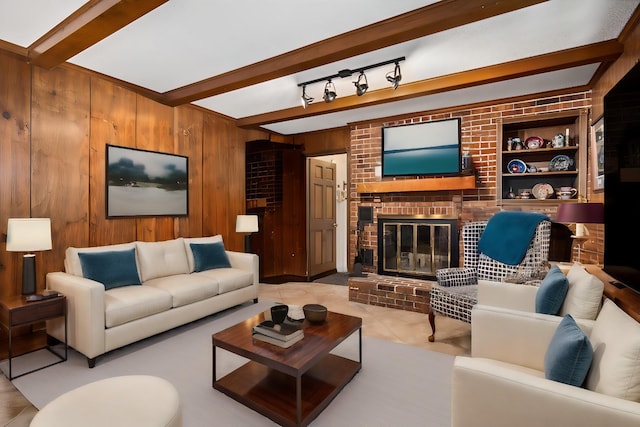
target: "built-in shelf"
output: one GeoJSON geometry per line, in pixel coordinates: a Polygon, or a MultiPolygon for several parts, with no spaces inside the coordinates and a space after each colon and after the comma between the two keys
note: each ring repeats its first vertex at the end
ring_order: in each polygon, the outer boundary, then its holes
{"type": "Polygon", "coordinates": [[[469,175],[467,176],[441,177],[435,178],[411,179],[400,179],[396,180],[362,183],[356,184],[356,189],[358,193],[380,193],[403,192],[434,191],[476,189],[476,179],[475,175],[469,175]]]}

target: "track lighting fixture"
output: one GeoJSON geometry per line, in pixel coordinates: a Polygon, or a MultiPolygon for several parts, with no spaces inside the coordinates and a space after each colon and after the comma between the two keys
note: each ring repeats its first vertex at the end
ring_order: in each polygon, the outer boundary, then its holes
{"type": "Polygon", "coordinates": [[[306,85],[304,85],[303,88],[301,99],[302,106],[306,109],[307,106],[314,101],[314,98],[306,94],[306,85]]]}
{"type": "Polygon", "coordinates": [[[368,84],[366,76],[362,70],[357,80],[354,84],[356,88],[356,94],[359,96],[363,96],[361,95],[365,94],[368,89],[368,84]]]}
{"type": "Polygon", "coordinates": [[[304,109],[315,99],[306,93],[306,86],[317,82],[326,81],[323,98],[326,103],[332,103],[337,97],[337,93],[334,85],[332,79],[340,77],[341,78],[351,77],[354,73],[359,73],[357,81],[353,82],[356,88],[356,94],[360,96],[364,95],[369,88],[366,75],[365,76],[364,71],[390,64],[395,63],[395,71],[387,73],[386,78],[392,84],[394,91],[398,87],[401,77],[399,62],[405,60],[405,56],[395,59],[367,66],[354,69],[355,70],[345,69],[341,70],[336,74],[297,84],[302,89],[301,103],[304,109]]]}
{"type": "Polygon", "coordinates": [[[394,71],[392,76],[391,72],[387,73],[386,78],[390,83],[392,83],[393,88],[395,91],[398,87],[402,77],[400,69],[399,62],[395,62],[395,66],[394,71]]]}
{"type": "Polygon", "coordinates": [[[323,98],[326,103],[330,103],[334,101],[336,99],[337,95],[334,84],[333,84],[331,79],[329,79],[326,84],[325,87],[324,94],[323,98]]]}

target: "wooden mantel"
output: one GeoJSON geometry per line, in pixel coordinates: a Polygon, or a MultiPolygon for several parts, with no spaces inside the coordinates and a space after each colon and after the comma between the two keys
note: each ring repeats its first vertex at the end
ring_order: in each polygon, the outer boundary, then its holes
{"type": "Polygon", "coordinates": [[[476,179],[475,175],[469,175],[467,176],[441,177],[435,178],[411,179],[404,179],[362,183],[356,184],[356,189],[358,193],[380,193],[403,192],[436,191],[476,189],[476,179]]]}

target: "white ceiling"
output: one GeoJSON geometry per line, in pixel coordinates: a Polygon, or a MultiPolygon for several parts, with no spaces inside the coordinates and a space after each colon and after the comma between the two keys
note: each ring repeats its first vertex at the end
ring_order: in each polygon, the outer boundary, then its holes
{"type": "MultiPolygon", "coordinates": [[[[70,63],[161,93],[228,72],[391,17],[438,2],[414,0],[237,0],[231,1],[171,0],[69,59],[70,63]]],[[[343,69],[354,69],[404,56],[401,85],[617,38],[638,5],[640,0],[551,0],[546,2],[343,60],[222,94],[197,100],[192,103],[236,119],[300,106],[300,83],[334,74],[343,69]]],[[[596,63],[404,100],[267,124],[263,128],[285,135],[344,126],[349,123],[413,112],[587,85],[600,64],[596,63]]],[[[0,40],[26,48],[85,3],[81,0],[0,0],[0,40]]],[[[370,91],[390,87],[384,76],[395,67],[391,64],[366,71],[370,91]]],[[[353,96],[355,75],[344,79],[334,79],[338,96],[353,96]]],[[[307,86],[307,93],[321,103],[324,81],[307,86]]]]}

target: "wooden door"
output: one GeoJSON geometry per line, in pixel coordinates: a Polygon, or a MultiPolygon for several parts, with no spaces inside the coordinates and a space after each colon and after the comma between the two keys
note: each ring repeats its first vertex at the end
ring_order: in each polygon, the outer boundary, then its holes
{"type": "Polygon", "coordinates": [[[308,230],[309,276],[313,277],[319,274],[336,269],[336,164],[310,158],[308,164],[308,230]]]}

